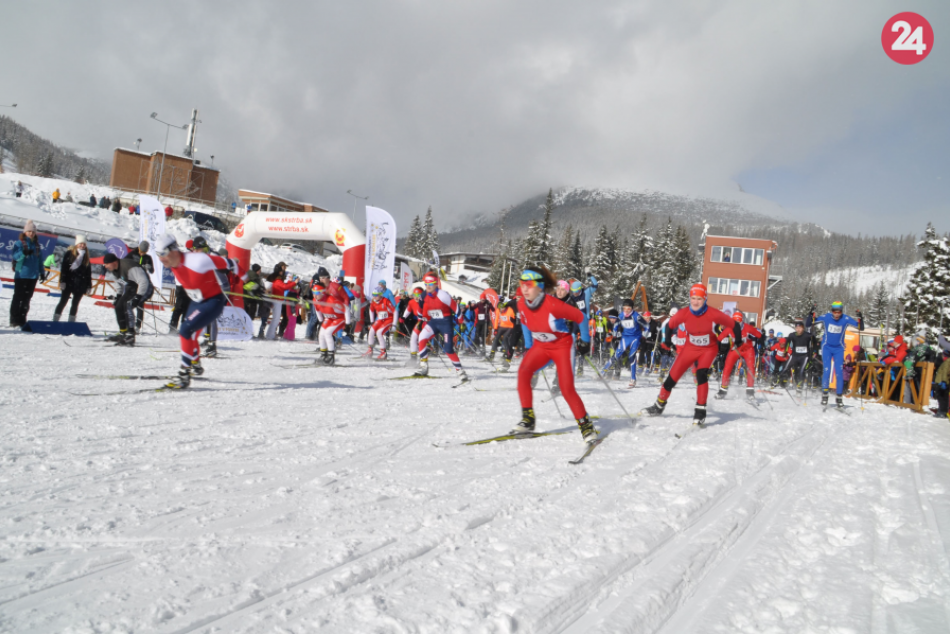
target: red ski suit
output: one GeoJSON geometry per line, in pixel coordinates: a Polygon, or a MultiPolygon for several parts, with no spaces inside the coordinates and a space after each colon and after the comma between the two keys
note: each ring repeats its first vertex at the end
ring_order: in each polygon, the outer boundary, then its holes
{"type": "Polygon", "coordinates": [[[518,299],[517,306],[521,323],[530,335],[530,348],[526,351],[518,372],[518,391],[522,408],[531,408],[533,401],[531,382],[533,375],[551,361],[555,363],[561,392],[576,419],[581,419],[587,414],[586,409],[575,388],[572,352],[574,341],[566,321],[584,324],[584,315],[579,309],[554,297],[545,295],[539,306],[534,309],[528,307],[523,297],[518,299]]]}
{"type": "MultiPolygon", "coordinates": [[[[733,370],[740,358],[745,362],[747,386],[754,387],[755,369],[755,349],[753,341],[761,338],[762,333],[750,324],[743,324],[741,334],[740,343],[732,348],[727,355],[724,365],[721,384],[724,387],[729,387],[733,370]]],[[[734,329],[723,330],[719,338],[720,342],[734,336],[734,329]]]]}
{"type": "Polygon", "coordinates": [[[678,347],[677,356],[660,391],[660,400],[667,401],[672,390],[681,377],[693,364],[697,364],[696,378],[697,382],[697,405],[705,405],[708,397],[708,371],[718,353],[718,345],[713,326],[717,324],[728,330],[732,330],[736,339],[741,339],[741,328],[733,319],[717,309],[705,305],[696,315],[689,307],[679,311],[668,321],[668,332],[684,339],[684,344],[678,347]]]}

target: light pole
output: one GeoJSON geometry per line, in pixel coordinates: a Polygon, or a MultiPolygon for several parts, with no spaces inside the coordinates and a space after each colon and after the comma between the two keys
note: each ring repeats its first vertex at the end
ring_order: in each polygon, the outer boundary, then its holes
{"type": "Polygon", "coordinates": [[[363,200],[365,201],[369,199],[369,196],[363,197],[353,193],[352,190],[347,190],[347,194],[348,194],[354,197],[353,220],[355,224],[356,220],[356,214],[355,216],[356,209],[357,199],[363,200]]]}
{"type": "MultiPolygon", "coordinates": [[[[154,112],[149,116],[153,119],[165,125],[166,125],[166,132],[165,143],[163,147],[162,160],[160,168],[160,172],[157,195],[160,200],[162,184],[164,160],[167,148],[168,132],[169,134],[170,127],[180,127],[161,120],[157,118],[157,113],[154,112]]],[[[187,124],[180,126],[182,129],[187,129],[187,124]]]]}

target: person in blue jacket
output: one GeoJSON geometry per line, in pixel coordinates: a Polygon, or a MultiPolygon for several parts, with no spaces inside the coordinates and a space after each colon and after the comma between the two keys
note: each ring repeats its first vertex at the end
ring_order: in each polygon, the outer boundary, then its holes
{"type": "Polygon", "coordinates": [[[569,287],[575,305],[584,315],[585,321],[578,326],[581,337],[581,342],[578,346],[576,362],[576,376],[582,376],[585,362],[591,348],[590,329],[592,298],[598,287],[598,280],[592,275],[588,275],[589,286],[585,287],[583,283],[578,280],[574,280],[569,287]]]}
{"type": "Polygon", "coordinates": [[[614,356],[610,359],[604,369],[605,374],[610,366],[615,363],[621,363],[623,355],[627,354],[631,369],[631,380],[629,385],[630,389],[636,386],[636,378],[638,351],[642,338],[643,333],[642,329],[645,324],[638,313],[634,308],[634,303],[632,299],[628,298],[623,301],[622,311],[613,327],[614,336],[619,339],[614,356]]]}
{"type": "Polygon", "coordinates": [[[831,304],[831,311],[815,319],[814,324],[823,324],[824,336],[821,349],[823,366],[823,377],[822,382],[823,392],[821,402],[823,406],[827,406],[829,395],[829,386],[833,367],[836,379],[836,404],[837,408],[843,408],[843,392],[844,388],[843,367],[845,348],[845,333],[849,325],[863,331],[863,317],[860,311],[856,311],[857,320],[843,313],[843,305],[840,301],[836,301],[831,304]]]}
{"type": "Polygon", "coordinates": [[[10,307],[10,327],[15,328],[23,328],[26,324],[31,301],[38,280],[45,271],[42,264],[42,252],[35,225],[32,220],[27,220],[17,242],[13,245],[12,254],[14,273],[14,291],[10,307]]]}

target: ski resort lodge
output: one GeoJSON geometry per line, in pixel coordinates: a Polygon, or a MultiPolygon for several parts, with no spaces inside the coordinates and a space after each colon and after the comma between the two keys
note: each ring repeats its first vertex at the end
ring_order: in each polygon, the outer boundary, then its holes
{"type": "Polygon", "coordinates": [[[744,313],[747,323],[762,326],[768,290],[782,278],[771,277],[769,272],[773,253],[779,246],[770,240],[708,235],[705,240],[702,279],[709,293],[708,304],[731,315],[737,309],[744,313]]]}
{"type": "Polygon", "coordinates": [[[219,172],[216,168],[202,166],[190,157],[159,152],[147,153],[125,148],[115,148],[109,187],[129,192],[149,194],[160,194],[164,196],[197,201],[211,206],[215,204],[219,172]]]}

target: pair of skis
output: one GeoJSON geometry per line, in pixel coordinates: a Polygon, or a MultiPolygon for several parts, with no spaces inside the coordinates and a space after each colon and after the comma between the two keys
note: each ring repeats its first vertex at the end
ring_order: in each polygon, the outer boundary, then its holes
{"type": "MultiPolygon", "coordinates": [[[[512,440],[524,440],[538,438],[548,436],[561,435],[573,433],[572,429],[567,431],[533,432],[511,433],[493,437],[462,443],[464,446],[470,446],[488,444],[495,442],[502,442],[512,440]]],[[[606,439],[610,432],[599,435],[595,440],[586,443],[585,451],[578,457],[568,462],[575,465],[580,464],[606,439]]]]}

